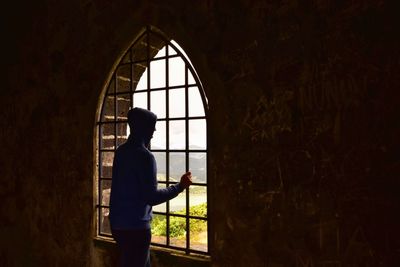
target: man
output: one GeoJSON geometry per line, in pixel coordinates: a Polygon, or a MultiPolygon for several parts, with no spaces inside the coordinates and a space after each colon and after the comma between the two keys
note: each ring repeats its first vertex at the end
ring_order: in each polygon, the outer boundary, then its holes
{"type": "Polygon", "coordinates": [[[120,265],[124,267],[146,267],[150,266],[150,261],[149,248],[151,240],[151,233],[150,224],[152,217],[152,206],[165,202],[175,197],[185,189],[191,185],[192,181],[190,172],[183,174],[179,183],[170,186],[164,189],[158,189],[156,175],[157,172],[155,159],[153,155],[148,149],[149,144],[155,130],[155,126],[157,119],[155,114],[147,110],[139,108],[135,108],[128,111],[128,122],[131,134],[128,138],[127,142],[117,148],[114,158],[112,174],[112,183],[110,201],[110,221],[112,234],[121,252],[120,265]]]}

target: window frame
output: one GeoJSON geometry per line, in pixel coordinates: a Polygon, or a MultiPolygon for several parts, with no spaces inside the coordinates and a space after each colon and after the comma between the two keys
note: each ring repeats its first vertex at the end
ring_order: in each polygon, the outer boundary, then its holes
{"type": "Polygon", "coordinates": [[[134,88],[133,68],[138,64],[144,63],[147,65],[140,76],[147,70],[147,84],[144,90],[140,89],[140,93],[147,93],[147,109],[150,109],[151,101],[151,92],[160,91],[165,91],[165,118],[158,119],[158,121],[165,121],[166,127],[166,144],[165,149],[149,149],[153,152],[161,152],[166,154],[166,180],[157,182],[166,186],[176,183],[169,180],[169,154],[179,152],[185,154],[185,171],[189,170],[189,153],[205,153],[206,158],[205,162],[206,166],[206,181],[203,183],[193,183],[194,186],[200,186],[205,187],[206,191],[207,214],[206,217],[202,217],[190,215],[190,195],[189,190],[185,190],[186,204],[185,202],[186,215],[171,213],[169,209],[170,203],[166,201],[166,208],[165,213],[161,212],[153,211],[153,215],[165,215],[166,219],[166,244],[155,243],[151,243],[153,246],[182,251],[188,254],[193,254],[210,255],[210,243],[209,206],[210,194],[208,177],[209,173],[208,132],[207,122],[208,114],[208,102],[201,82],[194,68],[188,59],[187,55],[159,30],[152,26],[147,26],[129,47],[118,61],[106,83],[96,122],[96,132],[98,139],[96,142],[96,157],[97,159],[95,189],[96,196],[95,211],[97,215],[95,219],[96,233],[96,238],[112,238],[111,234],[106,234],[101,231],[101,224],[103,209],[108,209],[109,205],[103,205],[102,200],[102,182],[107,181],[111,182],[111,177],[103,177],[102,172],[102,153],[109,152],[115,153],[119,143],[118,127],[123,124],[127,125],[127,119],[118,117],[118,96],[129,95],[129,108],[133,108],[134,98],[137,92],[134,88]],[[207,251],[196,250],[190,247],[190,219],[204,220],[207,224],[207,251]],[[189,144],[189,122],[195,120],[204,120],[206,127],[205,132],[206,144],[205,149],[190,149],[189,144]],[[186,229],[186,247],[181,247],[170,245],[170,216],[185,218],[186,229]],[[185,117],[169,118],[169,92],[176,89],[184,89],[185,95],[185,117]],[[185,121],[185,149],[170,149],[169,144],[170,139],[169,121],[185,121]],[[176,57],[182,59],[184,63],[185,80],[183,85],[175,86],[169,86],[169,59],[176,57]],[[159,60],[165,61],[165,87],[152,88],[150,83],[151,79],[151,70],[150,63],[159,60]],[[203,104],[204,116],[189,116],[189,88],[198,89],[203,104]],[[117,86],[118,79],[117,74],[119,67],[130,65],[130,73],[129,90],[123,91],[118,91],[117,86]],[[165,46],[166,52],[164,56],[155,58],[150,52],[150,48],[152,44],[150,38],[151,34],[162,40],[162,45],[159,50],[165,46]],[[102,145],[103,139],[103,134],[102,129],[104,125],[113,125],[113,147],[104,149],[102,145]],[[146,58],[139,60],[134,60],[132,51],[140,40],[145,36],[146,44],[146,58]],[[107,97],[113,97],[113,120],[102,121],[104,107],[105,108],[107,97]],[[195,82],[189,85],[189,72],[192,76],[195,82]],[[177,53],[173,55],[169,54],[170,46],[177,53]],[[124,62],[127,58],[129,62],[124,62]],[[109,92],[111,87],[112,93],[109,92]]]}

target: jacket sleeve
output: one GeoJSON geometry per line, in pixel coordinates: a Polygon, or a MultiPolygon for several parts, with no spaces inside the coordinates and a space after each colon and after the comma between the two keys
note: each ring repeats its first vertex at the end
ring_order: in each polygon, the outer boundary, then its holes
{"type": "Polygon", "coordinates": [[[142,183],[142,187],[143,197],[146,203],[147,204],[153,206],[160,204],[176,197],[179,193],[183,191],[179,183],[170,186],[166,188],[160,189],[157,188],[157,180],[156,176],[157,172],[156,162],[154,157],[152,154],[148,154],[145,158],[143,169],[142,183]]]}

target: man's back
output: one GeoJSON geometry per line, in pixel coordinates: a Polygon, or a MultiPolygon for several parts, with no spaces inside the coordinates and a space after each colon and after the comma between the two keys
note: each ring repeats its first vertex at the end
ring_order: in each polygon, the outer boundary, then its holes
{"type": "Polygon", "coordinates": [[[153,170],[151,169],[154,165],[152,161],[153,160],[151,153],[143,146],[134,142],[130,138],[126,143],[120,146],[116,151],[114,159],[113,168],[112,186],[110,200],[110,221],[112,228],[119,229],[144,229],[149,227],[148,223],[151,218],[151,207],[147,204],[143,195],[146,187],[143,183],[148,182],[153,183],[152,178],[153,170]]]}
{"type": "Polygon", "coordinates": [[[158,189],[156,175],[157,172],[155,159],[153,155],[144,145],[142,141],[136,141],[130,136],[125,144],[121,145],[117,150],[114,158],[112,183],[110,201],[110,221],[112,229],[149,229],[152,216],[152,206],[160,204],[177,196],[183,189],[178,183],[162,189],[158,189]]]}

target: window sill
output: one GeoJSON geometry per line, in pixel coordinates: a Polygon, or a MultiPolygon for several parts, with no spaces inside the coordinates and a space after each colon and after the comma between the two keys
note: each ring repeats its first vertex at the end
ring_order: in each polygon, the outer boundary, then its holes
{"type": "MultiPolygon", "coordinates": [[[[164,263],[175,266],[184,266],[203,267],[207,267],[211,266],[211,260],[210,256],[201,255],[197,254],[192,254],[188,255],[182,252],[171,249],[158,247],[154,246],[151,246],[151,253],[155,260],[161,263],[164,263]]],[[[112,238],[100,237],[93,238],[94,246],[97,248],[109,250],[116,250],[116,242],[112,238]]]]}

